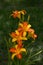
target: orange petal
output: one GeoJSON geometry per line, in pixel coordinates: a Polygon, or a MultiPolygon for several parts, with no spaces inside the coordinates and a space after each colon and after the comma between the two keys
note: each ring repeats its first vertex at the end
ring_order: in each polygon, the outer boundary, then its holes
{"type": "Polygon", "coordinates": [[[15,56],[19,59],[22,59],[22,55],[20,54],[19,54],[15,56]]]}
{"type": "Polygon", "coordinates": [[[23,30],[22,29],[24,28],[20,27],[18,29],[19,32],[23,30]]]}
{"type": "Polygon", "coordinates": [[[27,26],[28,24],[28,22],[23,22],[23,26],[27,26]]]}
{"type": "Polygon", "coordinates": [[[34,33],[34,29],[29,28],[28,31],[28,33],[34,33]]]}
{"type": "Polygon", "coordinates": [[[12,17],[13,16],[15,19],[19,14],[19,12],[17,11],[13,11],[12,17]]]}
{"type": "Polygon", "coordinates": [[[13,53],[17,51],[16,50],[15,48],[11,48],[9,51],[13,53]]]}
{"type": "Polygon", "coordinates": [[[15,32],[13,32],[9,35],[13,38],[17,36],[15,32]]]}

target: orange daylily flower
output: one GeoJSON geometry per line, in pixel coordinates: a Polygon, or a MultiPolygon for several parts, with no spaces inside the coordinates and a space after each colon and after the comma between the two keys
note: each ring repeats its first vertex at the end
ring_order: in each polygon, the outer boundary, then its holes
{"type": "Polygon", "coordinates": [[[18,11],[12,11],[14,12],[10,15],[13,16],[14,18],[18,17],[16,18],[20,18],[20,12],[18,11]]]}
{"type": "Polygon", "coordinates": [[[25,12],[27,11],[23,10],[20,11],[17,10],[12,12],[14,13],[10,15],[13,16],[14,18],[18,17],[16,18],[20,18],[22,13],[24,15],[27,13],[25,12]]]}
{"type": "Polygon", "coordinates": [[[21,51],[22,52],[26,52],[26,49],[18,45],[15,45],[15,48],[11,48],[9,51],[12,53],[13,53],[11,57],[12,61],[13,60],[15,56],[19,59],[23,58],[22,57],[21,51]]]}
{"type": "Polygon", "coordinates": [[[12,38],[12,42],[18,41],[16,42],[21,43],[22,43],[22,40],[27,40],[27,38],[22,36],[22,32],[19,32],[17,29],[16,31],[11,33],[10,35],[12,38]]]}
{"type": "Polygon", "coordinates": [[[24,38],[25,37],[28,30],[31,26],[32,25],[28,24],[28,22],[24,21],[26,22],[20,23],[19,24],[20,28],[19,26],[18,31],[22,31],[23,33],[24,38]]]}
{"type": "Polygon", "coordinates": [[[38,37],[37,36],[34,32],[35,32],[34,29],[30,28],[29,30],[28,28],[28,35],[34,39],[38,37]]]}

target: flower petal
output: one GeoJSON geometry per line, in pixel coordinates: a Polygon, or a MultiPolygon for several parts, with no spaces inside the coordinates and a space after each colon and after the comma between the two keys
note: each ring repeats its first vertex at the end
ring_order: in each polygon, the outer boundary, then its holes
{"type": "Polygon", "coordinates": [[[19,32],[23,30],[22,29],[24,28],[20,27],[18,29],[19,32]]]}
{"type": "Polygon", "coordinates": [[[20,14],[20,12],[17,17],[20,19],[21,15],[20,14]]]}
{"type": "Polygon", "coordinates": [[[18,54],[16,55],[18,59],[21,59],[22,57],[22,55],[20,54],[18,54]]]}
{"type": "Polygon", "coordinates": [[[26,35],[26,32],[23,32],[23,37],[27,36],[26,35]]]}
{"type": "Polygon", "coordinates": [[[14,42],[18,39],[14,38],[13,37],[12,42],[14,42]]]}
{"type": "Polygon", "coordinates": [[[19,34],[19,33],[16,29],[15,31],[18,36],[19,34]]]}
{"type": "Polygon", "coordinates": [[[21,23],[19,23],[19,26],[23,27],[23,24],[21,23]]]}
{"type": "Polygon", "coordinates": [[[30,28],[28,29],[28,33],[34,34],[33,33],[35,32],[34,29],[30,28]]]}
{"type": "Polygon", "coordinates": [[[16,55],[16,53],[14,53],[13,55],[12,53],[11,59],[13,60],[16,55]]]}
{"type": "Polygon", "coordinates": [[[26,52],[26,49],[25,48],[21,48],[20,51],[21,52],[26,52]]]}
{"type": "Polygon", "coordinates": [[[24,15],[27,13],[25,12],[27,11],[23,10],[20,12],[24,15]]]}
{"type": "Polygon", "coordinates": [[[27,38],[26,37],[22,37],[22,40],[27,40],[27,38]]]}
{"type": "Polygon", "coordinates": [[[27,27],[28,30],[31,26],[30,23],[27,27]]]}
{"type": "Polygon", "coordinates": [[[16,37],[15,31],[14,33],[13,31],[10,35],[12,38],[16,37]]]}
{"type": "Polygon", "coordinates": [[[17,51],[16,50],[15,48],[11,48],[9,51],[13,53],[17,51]]]}

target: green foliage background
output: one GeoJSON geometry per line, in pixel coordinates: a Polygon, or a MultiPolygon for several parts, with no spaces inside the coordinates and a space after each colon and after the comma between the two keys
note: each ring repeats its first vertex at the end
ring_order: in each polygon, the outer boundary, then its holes
{"type": "MultiPolygon", "coordinates": [[[[8,39],[8,35],[11,31],[15,31],[13,30],[17,28],[18,20],[19,19],[15,20],[10,16],[13,10],[20,10],[25,9],[27,12],[28,15],[29,13],[30,17],[30,21],[29,19],[31,26],[32,24],[32,28],[34,28],[36,33],[38,36],[38,37],[35,42],[33,46],[34,47],[33,50],[35,51],[36,50],[37,51],[41,49],[43,49],[43,0],[0,0],[0,65],[7,65],[8,54],[7,53],[7,48],[6,43],[4,39],[5,35],[8,39]]],[[[42,65],[43,65],[43,52],[39,55],[40,56],[32,59],[37,59],[35,58],[39,59],[38,62],[37,62],[34,64],[32,65],[39,65],[37,64],[42,65]]],[[[30,49],[31,51],[32,46],[30,49]]],[[[29,43],[28,41],[27,43],[29,43]]],[[[24,65],[23,63],[22,65],[24,65]]],[[[34,55],[34,52],[33,53],[34,55]]]]}

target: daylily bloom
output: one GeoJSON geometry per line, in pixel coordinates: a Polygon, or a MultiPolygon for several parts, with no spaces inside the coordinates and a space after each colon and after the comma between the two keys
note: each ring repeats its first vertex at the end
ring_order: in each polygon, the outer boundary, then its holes
{"type": "Polygon", "coordinates": [[[17,29],[16,31],[11,33],[10,35],[12,38],[12,42],[18,41],[16,42],[18,43],[22,43],[22,40],[27,40],[27,38],[22,36],[22,32],[19,32],[17,29]]]}
{"type": "Polygon", "coordinates": [[[18,31],[22,31],[23,33],[24,38],[25,37],[28,30],[31,26],[32,25],[28,24],[28,22],[24,21],[26,22],[20,23],[19,22],[19,26],[18,31]]]}
{"type": "Polygon", "coordinates": [[[28,28],[28,33],[29,37],[32,37],[33,39],[37,38],[37,35],[33,32],[35,32],[34,29],[30,28],[29,30],[28,28]]]}
{"type": "Polygon", "coordinates": [[[16,18],[20,18],[20,12],[18,11],[12,11],[14,12],[10,15],[13,16],[14,18],[18,17],[16,18]]]}
{"type": "Polygon", "coordinates": [[[27,11],[23,10],[20,11],[17,10],[12,12],[14,13],[10,15],[13,16],[14,18],[18,17],[16,18],[20,18],[22,13],[24,15],[27,13],[25,12],[27,11]]]}
{"type": "Polygon", "coordinates": [[[15,56],[19,59],[23,58],[22,57],[22,53],[21,55],[22,52],[26,52],[26,49],[18,45],[15,45],[15,48],[11,48],[9,51],[12,53],[13,53],[11,57],[12,61],[13,60],[15,56]]]}

